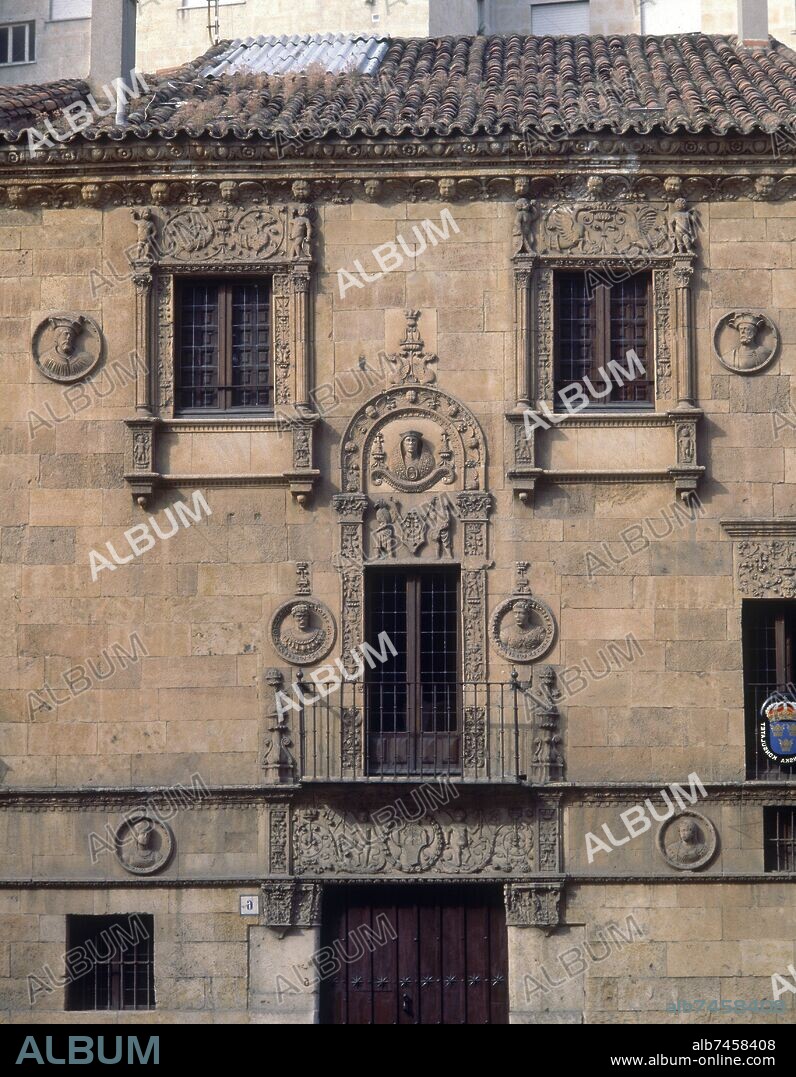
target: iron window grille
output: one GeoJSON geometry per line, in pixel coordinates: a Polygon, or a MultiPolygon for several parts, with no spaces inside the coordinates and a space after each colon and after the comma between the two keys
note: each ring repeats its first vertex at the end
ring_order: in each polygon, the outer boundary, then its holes
{"type": "Polygon", "coordinates": [[[562,272],[555,273],[555,410],[566,410],[559,392],[573,385],[581,385],[591,408],[617,405],[648,408],[654,406],[654,391],[652,375],[653,345],[652,330],[652,273],[639,273],[609,285],[594,285],[594,272],[562,272]],[[638,357],[645,370],[622,383],[612,375],[609,363],[614,361],[629,370],[627,355],[631,349],[638,357]]]}
{"type": "Polygon", "coordinates": [[[150,913],[117,916],[97,916],[67,915],[66,995],[65,1006],[66,1011],[150,1010],[155,1008],[154,979],[154,918],[150,913]]]}
{"type": "Polygon", "coordinates": [[[268,411],[272,404],[272,283],[269,277],[256,280],[192,280],[179,283],[177,309],[177,412],[182,413],[215,411],[230,412],[268,411]]]}
{"type": "Polygon", "coordinates": [[[764,871],[769,872],[796,872],[796,807],[784,806],[764,807],[764,871]]]}

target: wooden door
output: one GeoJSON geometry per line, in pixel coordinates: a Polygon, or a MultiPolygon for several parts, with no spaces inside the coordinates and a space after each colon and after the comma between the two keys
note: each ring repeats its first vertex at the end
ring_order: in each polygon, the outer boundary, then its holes
{"type": "Polygon", "coordinates": [[[501,888],[486,886],[438,886],[421,884],[396,887],[328,887],[324,899],[322,944],[333,952],[336,971],[321,983],[321,1022],[327,1024],[508,1024],[507,939],[501,888]]]}

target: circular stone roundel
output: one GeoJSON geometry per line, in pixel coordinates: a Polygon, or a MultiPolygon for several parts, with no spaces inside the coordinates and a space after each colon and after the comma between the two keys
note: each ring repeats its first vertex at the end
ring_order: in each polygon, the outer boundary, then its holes
{"type": "Polygon", "coordinates": [[[333,647],[336,637],[336,626],[333,616],[325,604],[314,599],[296,599],[285,603],[276,610],[271,621],[270,634],[273,647],[282,658],[292,664],[307,665],[322,660],[333,647]]]}
{"type": "Polygon", "coordinates": [[[672,867],[680,871],[696,870],[707,865],[716,853],[718,838],[714,824],[706,816],[694,811],[684,811],[664,822],[658,832],[656,841],[659,851],[665,861],[672,867]]]}
{"type": "Polygon", "coordinates": [[[51,380],[64,383],[73,382],[85,377],[95,369],[102,359],[104,351],[104,341],[100,328],[93,319],[85,315],[63,312],[51,315],[38,325],[33,335],[32,348],[34,361],[42,374],[51,380]]]}
{"type": "Polygon", "coordinates": [[[133,874],[144,875],[153,874],[165,867],[171,857],[174,846],[174,839],[170,828],[163,822],[142,814],[124,820],[116,832],[115,839],[117,857],[124,869],[133,874]]]}
{"type": "Polygon", "coordinates": [[[495,648],[505,658],[516,663],[530,663],[542,657],[550,650],[553,643],[556,629],[554,615],[548,604],[528,594],[511,597],[500,604],[493,613],[490,624],[490,639],[495,648]]]}
{"type": "Polygon", "coordinates": [[[766,368],[773,359],[779,347],[780,337],[778,329],[767,315],[753,311],[733,311],[723,316],[715,325],[713,341],[714,352],[722,366],[734,373],[745,375],[754,374],[766,368]]]}

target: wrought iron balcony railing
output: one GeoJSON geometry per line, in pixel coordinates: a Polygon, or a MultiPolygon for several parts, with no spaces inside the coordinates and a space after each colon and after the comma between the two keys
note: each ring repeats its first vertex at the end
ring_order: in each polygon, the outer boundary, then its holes
{"type": "Polygon", "coordinates": [[[443,779],[488,783],[514,783],[527,780],[546,781],[563,778],[563,762],[558,747],[558,714],[553,704],[545,706],[533,701],[515,673],[511,682],[468,682],[445,680],[411,682],[398,680],[377,683],[343,682],[325,697],[307,680],[300,679],[291,695],[292,707],[276,719],[263,761],[271,783],[289,780],[328,782],[443,779]]]}

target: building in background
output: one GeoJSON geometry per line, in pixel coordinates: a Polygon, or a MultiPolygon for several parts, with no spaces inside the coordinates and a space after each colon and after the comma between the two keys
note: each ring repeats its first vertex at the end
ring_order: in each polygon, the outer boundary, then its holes
{"type": "MultiPolygon", "coordinates": [[[[339,33],[397,37],[487,33],[574,34],[684,33],[698,31],[722,34],[738,32],[737,0],[210,0],[140,0],[127,0],[128,17],[137,9],[137,67],[144,72],[167,68],[192,60],[216,41],[261,35],[266,27],[270,35],[339,33]]],[[[97,31],[92,29],[92,6],[104,23],[116,6],[101,0],[0,0],[0,84],[34,83],[87,77],[92,39],[97,50],[97,31]]],[[[792,44],[796,27],[796,0],[770,0],[769,29],[774,38],[792,44]]]]}
{"type": "MultiPolygon", "coordinates": [[[[793,1022],[795,994],[770,995],[794,959],[796,861],[796,416],[792,410],[796,337],[795,53],[756,28],[747,37],[596,38],[393,40],[372,36],[227,45],[152,80],[152,97],[70,134],[68,105],[89,102],[86,82],[0,91],[0,352],[5,386],[0,400],[0,1021],[94,1022],[100,1010],[147,1022],[505,1023],[674,1022],[699,999],[716,1022],[793,1022]],[[21,149],[32,125],[66,140],[29,158],[21,149]]],[[[130,53],[112,34],[126,0],[102,0],[115,15],[93,57],[102,82],[130,53]]]]}

